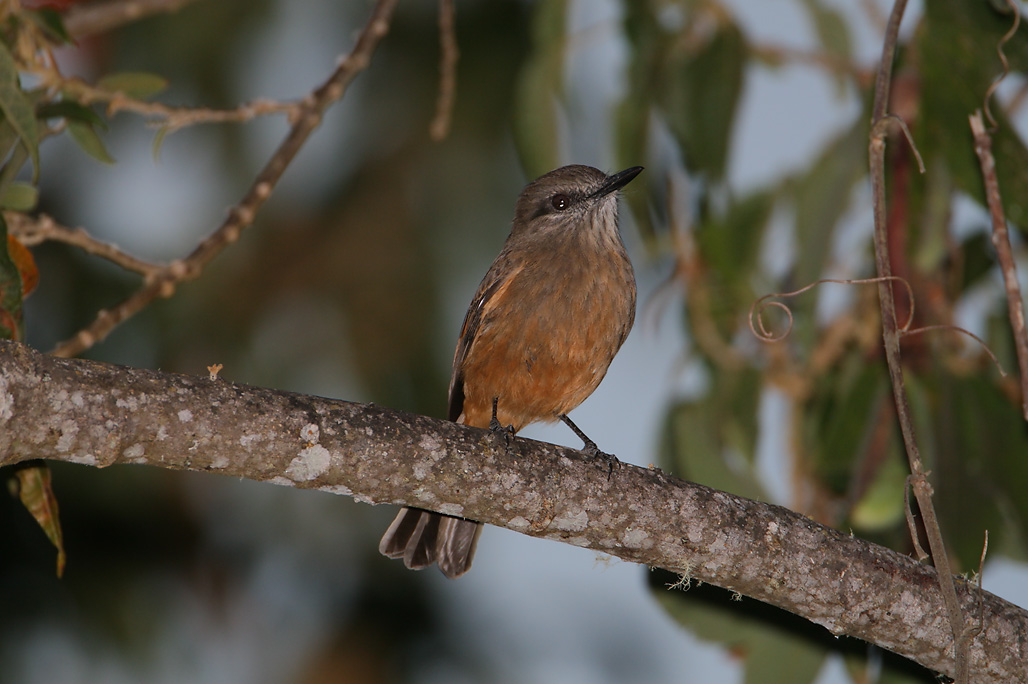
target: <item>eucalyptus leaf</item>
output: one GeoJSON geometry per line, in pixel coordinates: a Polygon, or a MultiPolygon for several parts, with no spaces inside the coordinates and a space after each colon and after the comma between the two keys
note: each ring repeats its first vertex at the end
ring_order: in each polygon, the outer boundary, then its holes
{"type": "Polygon", "coordinates": [[[688,168],[716,182],[725,176],[731,135],[744,78],[744,68],[748,55],[748,47],[740,28],[726,18],[702,44],[670,63],[664,88],[663,105],[669,127],[681,146],[688,168]]]}
{"type": "Polygon", "coordinates": [[[52,40],[56,42],[71,45],[76,43],[65,27],[63,21],[61,13],[49,7],[43,7],[35,10],[29,10],[23,9],[21,12],[42,29],[47,36],[52,40]]]}
{"type": "Polygon", "coordinates": [[[748,684],[806,684],[813,682],[835,643],[826,630],[777,608],[709,585],[667,588],[676,577],[664,571],[653,571],[650,586],[660,604],[670,616],[702,640],[714,642],[725,647],[740,659],[744,670],[744,681],[748,684]]]}
{"type": "Polygon", "coordinates": [[[107,121],[90,107],[81,104],[73,100],[67,99],[60,101],[41,104],[36,110],[36,116],[40,119],[61,118],[71,121],[78,121],[107,131],[107,121]]]}
{"type": "Polygon", "coordinates": [[[859,116],[849,128],[827,144],[809,169],[791,182],[795,209],[796,244],[798,249],[794,278],[797,286],[804,286],[822,277],[831,255],[831,247],[838,222],[847,208],[852,189],[858,181],[867,178],[868,124],[864,116],[859,116]]]}
{"type": "Polygon", "coordinates": [[[111,164],[116,162],[108,153],[101,139],[92,126],[78,121],[70,121],[68,124],[68,131],[72,138],[84,151],[95,159],[104,163],[111,164]]]}
{"type": "Polygon", "coordinates": [[[533,23],[533,38],[534,48],[531,56],[523,67],[517,83],[517,95],[513,121],[515,137],[519,155],[528,177],[537,177],[560,165],[558,122],[558,104],[562,96],[564,62],[567,39],[565,31],[567,0],[544,0],[536,5],[533,23]]]}
{"type": "Polygon", "coordinates": [[[34,186],[30,184],[22,182],[13,182],[5,187],[0,195],[0,208],[8,210],[25,212],[34,209],[38,201],[38,189],[34,186]]]}
{"type": "MultiPolygon", "coordinates": [[[[809,13],[822,50],[826,53],[847,61],[852,59],[852,49],[850,37],[846,22],[840,12],[826,6],[821,0],[803,0],[803,4],[809,13]]],[[[845,74],[837,73],[835,80],[839,94],[843,94],[849,81],[845,74]]]]}
{"type": "Polygon", "coordinates": [[[34,169],[33,182],[38,178],[39,166],[39,131],[32,104],[19,85],[17,67],[14,60],[7,47],[0,42],[0,110],[9,124],[21,139],[32,161],[34,169]]]}
{"type": "Polygon", "coordinates": [[[754,459],[757,436],[757,408],[760,398],[762,378],[756,370],[733,372],[711,368],[713,391],[701,399],[680,402],[671,408],[667,416],[663,446],[663,465],[679,476],[713,487],[755,499],[767,499],[755,474],[754,459]]]}
{"type": "Polygon", "coordinates": [[[160,75],[144,72],[119,72],[102,77],[97,81],[97,86],[102,89],[113,92],[119,92],[136,99],[145,99],[164,91],[168,85],[168,80],[160,75]]]}
{"type": "MultiPolygon", "coordinates": [[[[963,0],[934,0],[925,4],[924,24],[913,43],[914,57],[919,67],[921,100],[920,119],[914,128],[919,149],[931,169],[937,158],[944,159],[957,186],[984,205],[984,193],[981,173],[968,122],[968,115],[985,106],[984,96],[994,79],[1003,72],[996,52],[997,44],[1011,26],[1012,17],[996,11],[988,2],[967,2],[963,0]]],[[[991,109],[998,126],[992,134],[993,148],[1006,217],[1024,232],[1028,231],[1028,150],[1003,113],[1000,105],[993,101],[991,109]]],[[[1013,70],[1024,71],[1028,66],[1028,32],[1022,22],[1021,28],[1003,48],[1013,70]]]]}

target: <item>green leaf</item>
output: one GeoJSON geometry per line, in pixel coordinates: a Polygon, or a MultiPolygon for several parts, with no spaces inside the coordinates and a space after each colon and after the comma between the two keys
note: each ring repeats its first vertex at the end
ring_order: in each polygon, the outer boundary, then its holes
{"type": "Polygon", "coordinates": [[[712,366],[711,392],[701,400],[683,401],[671,408],[667,419],[662,451],[662,465],[678,476],[754,499],[766,498],[753,470],[757,433],[757,411],[763,379],[758,371],[748,369],[738,372],[720,371],[712,366]]]}
{"type": "Polygon", "coordinates": [[[155,163],[159,161],[160,152],[164,141],[170,129],[166,126],[162,126],[156,133],[152,145],[152,153],[155,163]]]}
{"type": "Polygon", "coordinates": [[[62,118],[68,121],[78,121],[107,131],[107,121],[93,109],[72,100],[61,100],[61,101],[42,104],[36,109],[36,115],[39,119],[62,118]]]}
{"type": "MultiPolygon", "coordinates": [[[[895,453],[888,454],[872,483],[850,512],[849,520],[855,529],[864,532],[882,532],[892,528],[905,519],[904,506],[904,490],[909,467],[898,448],[892,448],[895,453]]],[[[894,447],[899,446],[893,441],[894,447]]]]}
{"type": "MultiPolygon", "coordinates": [[[[624,3],[624,28],[630,50],[630,60],[627,72],[627,89],[624,97],[617,105],[615,113],[616,153],[619,168],[646,164],[650,130],[650,119],[662,89],[657,85],[662,68],[662,54],[666,47],[667,40],[657,23],[653,8],[645,2],[624,3]]],[[[644,174],[633,183],[633,192],[623,194],[623,201],[629,206],[641,235],[651,243],[655,241],[654,221],[650,211],[651,197],[655,194],[654,173],[644,174]]]]}
{"type": "Polygon", "coordinates": [[[744,681],[748,684],[806,684],[815,680],[826,657],[839,643],[824,629],[785,611],[746,597],[733,596],[731,592],[707,585],[693,586],[685,590],[666,588],[678,578],[665,571],[655,571],[650,574],[650,586],[657,600],[670,616],[699,638],[724,646],[741,661],[744,669],[744,681]]]}
{"type": "Polygon", "coordinates": [[[164,91],[168,85],[168,80],[161,76],[146,72],[120,72],[102,77],[96,82],[99,88],[112,92],[119,92],[129,97],[137,99],[145,99],[164,91]]]}
{"type": "Polygon", "coordinates": [[[948,367],[938,367],[933,375],[908,382],[912,403],[917,412],[919,433],[927,433],[931,440],[921,451],[935,491],[934,499],[948,547],[960,560],[960,571],[977,571],[985,529],[989,531],[991,551],[1024,558],[1028,552],[1028,497],[1024,497],[1024,485],[1028,480],[1028,431],[1017,403],[1009,399],[996,381],[985,374],[963,377],[954,375],[948,367]]]}
{"type": "Polygon", "coordinates": [[[14,182],[18,173],[28,158],[28,153],[24,144],[19,140],[11,152],[5,164],[0,169],[0,194],[2,194],[10,184],[14,182]]]}
{"type": "Polygon", "coordinates": [[[63,573],[66,561],[66,556],[63,544],[63,537],[59,519],[57,501],[52,489],[50,470],[44,462],[36,461],[25,467],[18,467],[15,472],[20,500],[38,523],[57,550],[57,566],[56,573],[59,578],[63,573]]]}
{"type": "Polygon", "coordinates": [[[21,340],[23,335],[22,307],[23,303],[22,280],[21,274],[14,261],[9,254],[7,228],[6,223],[0,214],[0,339],[21,340]]]}
{"type": "Polygon", "coordinates": [[[534,178],[560,165],[558,125],[558,106],[563,90],[563,73],[566,44],[565,25],[568,0],[544,0],[536,5],[533,23],[533,50],[518,79],[516,102],[513,121],[515,140],[521,161],[528,177],[534,178]]]}
{"type": "MultiPolygon", "coordinates": [[[[866,455],[869,444],[874,442],[875,432],[882,422],[882,413],[891,399],[890,385],[884,366],[880,364],[868,364],[862,350],[853,345],[841,359],[837,367],[817,378],[814,392],[804,411],[809,457],[819,479],[835,494],[844,496],[851,481],[854,469],[864,457],[880,458],[878,454],[866,455]]],[[[890,431],[890,437],[895,438],[894,431],[890,431]]]]}
{"type": "Polygon", "coordinates": [[[795,211],[796,244],[798,248],[794,277],[794,281],[799,286],[806,285],[822,277],[831,253],[831,247],[838,222],[847,208],[853,186],[867,174],[868,126],[866,117],[860,115],[850,128],[828,144],[812,166],[800,177],[791,181],[795,211]]]}
{"type": "Polygon", "coordinates": [[[14,60],[6,46],[0,43],[0,108],[7,121],[21,139],[32,160],[34,169],[33,182],[38,178],[39,168],[39,131],[32,104],[18,85],[18,71],[14,60]]]}
{"type": "Polygon", "coordinates": [[[14,182],[7,186],[0,195],[0,208],[9,210],[26,212],[34,209],[38,200],[38,189],[34,186],[30,184],[22,182],[14,182]]]}
{"type": "Polygon", "coordinates": [[[92,126],[78,121],[68,121],[68,131],[74,141],[88,154],[94,158],[104,163],[112,164],[116,162],[108,153],[101,139],[92,126]]]}
{"type": "MultiPolygon", "coordinates": [[[[989,3],[960,0],[934,0],[925,4],[924,23],[913,42],[913,60],[918,66],[920,77],[918,89],[921,99],[920,118],[913,126],[917,144],[929,168],[934,168],[937,159],[944,159],[957,186],[984,205],[983,182],[968,123],[968,115],[984,106],[984,96],[992,81],[1003,71],[996,50],[998,42],[1011,25],[1011,17],[995,11],[989,3]]],[[[990,108],[999,126],[993,136],[993,149],[1006,217],[1028,234],[1028,150],[997,103],[990,108]]],[[[1013,71],[1024,72],[1028,66],[1028,31],[1022,21],[1021,29],[1003,48],[1013,71]]]]}
{"type": "MultiPolygon", "coordinates": [[[[19,139],[17,134],[7,121],[0,117],[0,159],[7,159],[10,152],[15,146],[20,144],[19,139]]],[[[9,160],[4,164],[5,168],[10,163],[9,160]]]]}
{"type": "Polygon", "coordinates": [[[746,684],[803,684],[816,681],[828,654],[841,654],[854,682],[876,682],[880,684],[933,684],[936,680],[932,673],[902,657],[885,651],[877,652],[870,659],[868,645],[860,640],[834,637],[825,629],[805,619],[759,601],[733,594],[729,591],[697,582],[683,582],[682,578],[664,570],[653,570],[648,576],[648,584],[658,602],[672,618],[700,639],[723,646],[742,666],[746,684]]]}
{"type": "MultiPolygon", "coordinates": [[[[681,50],[669,52],[667,80],[664,84],[662,102],[669,128],[682,148],[687,167],[691,170],[705,174],[714,182],[724,178],[732,130],[742,87],[748,49],[744,36],[737,26],[723,17],[719,26],[705,41],[691,35],[684,44],[701,42],[681,57],[675,57],[681,50]]],[[[686,32],[692,28],[687,23],[686,32]]]]}
{"type": "Polygon", "coordinates": [[[64,26],[62,17],[60,13],[51,8],[44,7],[36,10],[22,10],[23,14],[40,27],[47,36],[52,40],[59,43],[72,45],[76,43],[64,26]]]}
{"type": "Polygon", "coordinates": [[[756,270],[763,239],[776,199],[772,192],[759,192],[733,201],[722,217],[704,217],[696,227],[696,238],[702,261],[708,269],[705,283],[718,295],[711,298],[711,312],[723,336],[730,338],[735,334],[742,319],[740,312],[746,312],[756,298],[753,291],[752,278],[756,270]]]}
{"type": "Polygon", "coordinates": [[[961,244],[958,252],[963,258],[962,278],[959,291],[963,292],[977,283],[980,279],[990,277],[996,266],[996,258],[990,235],[991,229],[973,234],[961,244]]]}
{"type": "MultiPolygon", "coordinates": [[[[809,13],[823,51],[844,60],[849,60],[853,57],[849,32],[845,20],[839,12],[824,6],[821,0],[803,0],[804,5],[809,13]]],[[[849,80],[844,74],[838,73],[835,78],[839,95],[843,95],[849,80]]]]}

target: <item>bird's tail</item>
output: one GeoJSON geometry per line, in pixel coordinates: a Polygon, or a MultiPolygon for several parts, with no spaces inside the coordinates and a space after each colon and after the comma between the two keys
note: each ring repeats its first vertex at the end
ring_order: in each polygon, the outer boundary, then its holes
{"type": "Polygon", "coordinates": [[[449,516],[415,508],[403,507],[383,536],[379,548],[381,553],[389,558],[402,559],[407,568],[418,570],[437,563],[441,571],[449,578],[457,578],[470,569],[482,527],[480,523],[453,516],[449,516]]]}

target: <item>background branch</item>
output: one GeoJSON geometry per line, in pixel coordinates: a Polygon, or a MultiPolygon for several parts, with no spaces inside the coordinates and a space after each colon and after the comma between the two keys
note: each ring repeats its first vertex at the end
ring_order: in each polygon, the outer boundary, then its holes
{"type": "Polygon", "coordinates": [[[81,38],[109,31],[124,24],[132,22],[153,14],[175,12],[196,0],[101,0],[96,2],[78,3],[69,8],[64,17],[64,25],[69,34],[76,38],[81,38]]]}
{"type": "Polygon", "coordinates": [[[19,212],[3,212],[11,234],[15,236],[26,246],[34,246],[47,241],[60,242],[78,247],[85,252],[105,259],[127,270],[148,276],[161,270],[163,266],[142,260],[127,253],[115,245],[98,240],[90,235],[86,230],[80,227],[74,229],[58,224],[53,218],[46,214],[33,217],[19,212]]]}
{"type": "Polygon", "coordinates": [[[90,84],[78,77],[64,77],[56,68],[33,65],[26,68],[26,72],[38,77],[47,87],[61,91],[82,104],[107,103],[106,112],[109,117],[121,111],[131,112],[146,117],[151,125],[163,128],[170,133],[185,127],[202,123],[245,123],[261,116],[285,114],[292,123],[302,115],[302,102],[283,102],[267,99],[258,99],[230,109],[214,109],[203,107],[179,107],[133,98],[120,91],[113,91],[90,84]]]}
{"type": "Polygon", "coordinates": [[[1021,391],[1022,414],[1028,421],[1028,331],[1026,327],[1024,310],[1016,264],[1009,238],[992,148],[992,138],[986,131],[980,110],[969,117],[972,132],[983,178],[986,199],[992,225],[991,239],[997,255],[1005,286],[1008,311],[1019,368],[1021,391]]]}
{"type": "Polygon", "coordinates": [[[882,318],[883,344],[901,433],[911,472],[910,483],[921,514],[933,562],[938,572],[937,579],[950,627],[955,658],[954,678],[960,684],[968,683],[970,638],[965,623],[963,611],[950,570],[950,561],[932,499],[932,490],[923,466],[911,416],[909,401],[904,384],[897,319],[891,279],[893,275],[888,246],[889,225],[886,208],[885,165],[886,138],[890,116],[887,111],[890,93],[891,73],[898,33],[906,4],[905,0],[897,0],[893,6],[883,43],[882,55],[876,80],[869,147],[869,161],[873,203],[875,260],[878,277],[882,279],[878,286],[882,318]]]}
{"type": "Polygon", "coordinates": [[[456,36],[455,0],[439,0],[440,66],[440,79],[435,114],[429,128],[431,139],[438,142],[444,140],[449,133],[456,94],[456,78],[459,53],[456,36]]]}
{"type": "MultiPolygon", "coordinates": [[[[0,342],[0,466],[43,458],[103,467],[128,463],[207,472],[347,495],[366,503],[408,504],[471,518],[533,536],[556,540],[672,571],[771,603],[819,624],[834,634],[862,638],[948,675],[955,671],[949,626],[934,569],[888,549],[828,528],[788,509],[754,501],[668,476],[661,471],[624,464],[608,481],[608,466],[575,450],[519,438],[510,445],[488,431],[379,407],[239,385],[203,376],[187,376],[49,356],[16,343],[0,342]]],[[[978,683],[1018,681],[1028,668],[1028,612],[961,581],[958,595],[965,608],[984,615],[986,631],[969,652],[978,683]]]]}
{"type": "Polygon", "coordinates": [[[286,137],[261,171],[242,200],[230,210],[227,217],[218,229],[198,245],[188,257],[173,262],[148,278],[141,288],[113,308],[100,311],[92,323],[56,347],[53,353],[60,356],[75,356],[103,339],[118,325],[137,313],[158,297],[170,297],[180,282],[197,278],[204,267],[227,246],[237,241],[242,231],[253,223],[256,213],[268,198],[284,172],[313,131],[320,124],[325,110],[342,96],[353,78],[368,66],[371,57],[380,40],[386,35],[397,0],[378,0],[369,20],[361,32],[351,53],[340,61],[332,75],[300,104],[298,116],[286,137]]]}

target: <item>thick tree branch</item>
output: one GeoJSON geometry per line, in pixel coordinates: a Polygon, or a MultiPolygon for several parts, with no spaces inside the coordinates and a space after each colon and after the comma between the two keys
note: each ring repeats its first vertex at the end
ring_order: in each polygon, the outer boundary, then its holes
{"type": "MultiPolygon", "coordinates": [[[[16,343],[0,341],[0,466],[35,459],[53,459],[101,467],[126,463],[202,471],[348,495],[367,503],[407,504],[468,517],[533,536],[557,540],[679,573],[768,602],[820,624],[834,634],[859,637],[948,675],[954,666],[950,625],[938,591],[935,570],[903,555],[818,524],[794,512],[673,478],[658,470],[623,465],[608,479],[608,465],[573,449],[517,438],[510,446],[488,431],[379,407],[246,386],[222,381],[48,356],[16,343]]],[[[967,615],[984,615],[985,630],[970,651],[976,682],[1025,681],[1028,663],[1028,612],[961,581],[957,590],[967,615]]]]}

